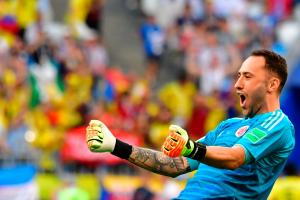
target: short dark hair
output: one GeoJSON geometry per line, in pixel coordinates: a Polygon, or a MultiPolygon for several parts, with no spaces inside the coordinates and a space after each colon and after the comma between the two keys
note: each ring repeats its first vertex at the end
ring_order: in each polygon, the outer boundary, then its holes
{"type": "Polygon", "coordinates": [[[252,51],[251,55],[254,56],[260,56],[264,57],[265,61],[265,67],[271,72],[277,75],[280,80],[279,92],[281,92],[286,82],[288,76],[287,63],[285,59],[286,58],[284,58],[278,54],[272,51],[264,49],[258,49],[260,50],[256,50],[252,51]]]}

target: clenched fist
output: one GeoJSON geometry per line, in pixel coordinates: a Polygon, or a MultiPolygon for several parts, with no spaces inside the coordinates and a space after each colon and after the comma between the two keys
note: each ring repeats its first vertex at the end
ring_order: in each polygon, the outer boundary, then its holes
{"type": "Polygon", "coordinates": [[[180,127],[176,125],[170,125],[169,130],[169,134],[168,136],[165,140],[163,145],[162,148],[163,153],[171,157],[185,156],[189,155],[192,151],[194,146],[192,141],[188,139],[190,138],[189,137],[186,131],[180,127]]]}
{"type": "Polygon", "coordinates": [[[86,129],[86,141],[89,149],[93,152],[112,152],[114,149],[116,143],[116,139],[104,123],[98,120],[91,120],[88,127],[86,129]]]}

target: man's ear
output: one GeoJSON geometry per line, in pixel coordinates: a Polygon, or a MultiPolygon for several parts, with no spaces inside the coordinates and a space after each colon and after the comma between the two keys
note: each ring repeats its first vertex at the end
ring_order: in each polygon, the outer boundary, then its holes
{"type": "Polygon", "coordinates": [[[271,77],[269,81],[268,88],[268,92],[276,92],[278,91],[280,86],[280,82],[279,78],[275,77],[271,77]]]}

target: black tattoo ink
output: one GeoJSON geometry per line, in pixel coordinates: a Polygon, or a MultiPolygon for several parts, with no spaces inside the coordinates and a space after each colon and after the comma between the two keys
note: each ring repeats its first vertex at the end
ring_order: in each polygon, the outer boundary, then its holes
{"type": "Polygon", "coordinates": [[[161,152],[155,151],[149,149],[139,148],[134,148],[132,153],[129,159],[129,161],[136,165],[153,172],[164,175],[171,176],[173,177],[181,174],[186,173],[191,171],[189,165],[188,167],[187,161],[183,160],[187,158],[182,157],[172,158],[165,155],[161,152]]]}

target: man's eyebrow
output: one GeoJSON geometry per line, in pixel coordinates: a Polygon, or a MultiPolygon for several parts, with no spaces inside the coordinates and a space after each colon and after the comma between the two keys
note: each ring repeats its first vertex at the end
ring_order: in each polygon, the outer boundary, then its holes
{"type": "Polygon", "coordinates": [[[253,73],[245,71],[243,72],[241,72],[239,70],[238,75],[245,75],[243,76],[247,75],[250,76],[248,75],[252,76],[255,75],[253,73]]]}

